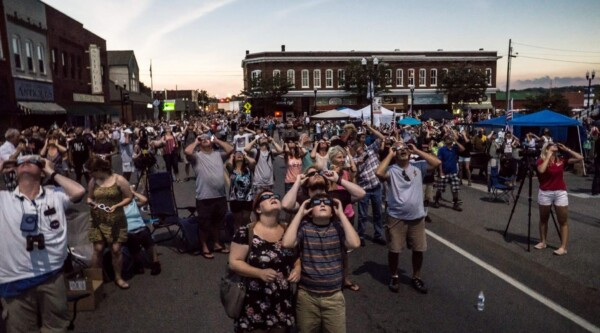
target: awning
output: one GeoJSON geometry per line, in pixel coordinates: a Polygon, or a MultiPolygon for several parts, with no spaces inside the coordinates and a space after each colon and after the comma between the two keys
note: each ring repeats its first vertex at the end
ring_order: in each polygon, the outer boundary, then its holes
{"type": "Polygon", "coordinates": [[[469,107],[473,110],[480,110],[493,109],[493,105],[490,103],[480,103],[482,104],[477,103],[473,103],[471,104],[467,104],[467,106],[463,109],[468,109],[469,107]]]}
{"type": "Polygon", "coordinates": [[[18,107],[26,114],[51,115],[62,114],[66,114],[66,110],[61,106],[55,103],[49,102],[18,102],[18,107]]]}
{"type": "Polygon", "coordinates": [[[99,115],[103,115],[104,111],[97,107],[97,105],[89,104],[73,104],[75,105],[68,106],[67,111],[68,115],[73,116],[80,116],[99,115]]]}

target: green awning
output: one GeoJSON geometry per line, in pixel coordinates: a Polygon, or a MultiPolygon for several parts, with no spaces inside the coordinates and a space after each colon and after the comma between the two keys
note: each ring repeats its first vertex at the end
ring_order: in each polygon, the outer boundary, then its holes
{"type": "Polygon", "coordinates": [[[19,108],[26,114],[49,115],[66,114],[66,110],[61,106],[55,103],[49,102],[18,102],[19,108]]]}

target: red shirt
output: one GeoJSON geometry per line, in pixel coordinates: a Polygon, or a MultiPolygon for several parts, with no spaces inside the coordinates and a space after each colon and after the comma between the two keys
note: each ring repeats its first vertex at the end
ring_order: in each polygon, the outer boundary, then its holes
{"type": "MultiPolygon", "coordinates": [[[[539,187],[541,190],[548,191],[567,190],[566,185],[563,178],[564,168],[566,161],[564,158],[560,158],[553,163],[549,163],[545,172],[538,174],[539,182],[539,187]]],[[[539,159],[537,162],[538,167],[543,163],[543,159],[539,159]]]]}

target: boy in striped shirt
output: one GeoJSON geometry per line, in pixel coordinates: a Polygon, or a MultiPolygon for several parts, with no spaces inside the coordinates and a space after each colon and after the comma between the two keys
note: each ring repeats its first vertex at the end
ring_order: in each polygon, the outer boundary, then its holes
{"type": "Polygon", "coordinates": [[[360,246],[360,238],[345,215],[340,201],[332,198],[326,194],[317,194],[302,204],[283,237],[283,246],[289,248],[299,247],[302,264],[302,268],[296,307],[298,328],[302,333],[333,332],[346,332],[345,307],[345,302],[342,289],[344,279],[343,252],[347,249],[353,249],[360,246]]]}

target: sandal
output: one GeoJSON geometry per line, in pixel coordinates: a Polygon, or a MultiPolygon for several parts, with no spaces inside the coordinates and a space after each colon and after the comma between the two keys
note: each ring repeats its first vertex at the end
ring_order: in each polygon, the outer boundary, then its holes
{"type": "Polygon", "coordinates": [[[212,252],[202,252],[201,255],[203,257],[206,259],[211,259],[211,260],[215,258],[212,252]]]}
{"type": "Polygon", "coordinates": [[[359,291],[360,289],[360,288],[357,284],[350,282],[344,284],[344,289],[348,289],[352,291],[359,291]]]}
{"type": "Polygon", "coordinates": [[[115,284],[118,285],[116,286],[123,290],[126,290],[130,288],[129,284],[125,281],[121,279],[119,280],[115,280],[115,284]],[[121,283],[118,282],[120,281],[121,283]]]}
{"type": "Polygon", "coordinates": [[[230,250],[226,247],[222,247],[220,248],[216,248],[212,251],[214,252],[226,254],[230,253],[230,250]]]}

